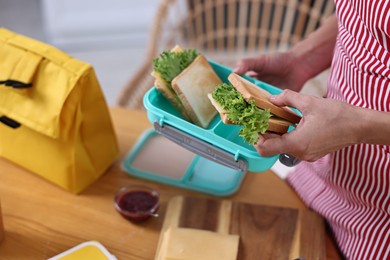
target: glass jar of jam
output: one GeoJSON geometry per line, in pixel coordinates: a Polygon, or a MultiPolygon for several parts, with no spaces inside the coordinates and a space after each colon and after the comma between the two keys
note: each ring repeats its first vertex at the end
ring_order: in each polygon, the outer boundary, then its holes
{"type": "Polygon", "coordinates": [[[158,192],[154,190],[147,187],[134,185],[124,187],[120,188],[116,194],[114,200],[115,209],[125,218],[133,222],[141,222],[146,220],[152,217],[158,217],[157,212],[159,208],[159,196],[158,192]]]}

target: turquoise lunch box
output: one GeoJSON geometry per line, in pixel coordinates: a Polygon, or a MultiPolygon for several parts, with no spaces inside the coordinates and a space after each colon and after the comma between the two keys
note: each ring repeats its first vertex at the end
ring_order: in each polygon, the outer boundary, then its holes
{"type": "MultiPolygon", "coordinates": [[[[154,86],[144,95],[144,103],[149,121],[154,125],[154,129],[146,131],[128,155],[123,164],[124,169],[131,175],[150,180],[219,196],[226,196],[234,193],[239,187],[247,171],[258,172],[269,170],[275,163],[279,159],[280,155],[265,157],[259,155],[252,145],[245,142],[238,134],[241,126],[223,124],[218,113],[207,128],[200,127],[184,119],[176,109],[154,86]],[[137,159],[146,145],[159,135],[162,135],[180,146],[183,150],[178,149],[177,154],[182,153],[186,150],[193,152],[193,158],[185,168],[182,175],[173,176],[159,172],[160,166],[150,168],[150,165],[140,167],[137,159]]],[[[209,61],[212,67],[223,82],[228,82],[228,77],[232,70],[213,61],[209,61]]],[[[272,94],[280,93],[281,89],[249,77],[243,76],[248,80],[272,94]]],[[[168,157],[163,160],[166,164],[175,164],[175,154],[165,147],[154,147],[168,157]]],[[[149,164],[155,161],[151,157],[149,164]]]]}

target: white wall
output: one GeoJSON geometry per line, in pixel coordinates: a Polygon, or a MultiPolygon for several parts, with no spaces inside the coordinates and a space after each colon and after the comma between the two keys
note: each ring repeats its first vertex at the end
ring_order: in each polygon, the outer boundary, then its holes
{"type": "Polygon", "coordinates": [[[132,0],[41,0],[42,7],[43,23],[46,34],[49,42],[64,50],[80,50],[94,48],[105,48],[129,46],[130,47],[138,47],[144,45],[149,35],[149,29],[153,19],[158,0],[142,0],[138,1],[132,0]]]}

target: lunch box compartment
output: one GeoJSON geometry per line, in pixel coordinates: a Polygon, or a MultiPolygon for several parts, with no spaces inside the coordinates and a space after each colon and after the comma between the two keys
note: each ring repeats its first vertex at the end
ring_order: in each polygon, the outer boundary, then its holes
{"type": "Polygon", "coordinates": [[[255,151],[255,150],[252,145],[249,144],[245,142],[243,138],[238,135],[239,132],[242,127],[237,125],[227,125],[220,121],[213,129],[215,135],[219,136],[237,145],[245,148],[246,149],[255,151]]]}

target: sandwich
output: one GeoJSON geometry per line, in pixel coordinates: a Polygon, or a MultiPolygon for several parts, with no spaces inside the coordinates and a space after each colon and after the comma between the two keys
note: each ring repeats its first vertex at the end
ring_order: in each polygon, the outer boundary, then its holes
{"type": "Polygon", "coordinates": [[[185,119],[201,127],[206,128],[218,113],[208,99],[208,95],[214,90],[216,86],[222,83],[221,80],[212,68],[205,57],[199,53],[194,49],[187,49],[183,50],[179,46],[175,46],[171,51],[164,51],[153,61],[154,65],[152,75],[155,79],[155,87],[178,111],[185,119]]]}
{"type": "Polygon", "coordinates": [[[218,112],[223,123],[228,124],[234,124],[244,126],[240,129],[239,134],[247,142],[251,144],[257,144],[259,133],[271,132],[279,134],[286,133],[291,126],[296,126],[299,122],[301,117],[291,109],[287,107],[280,107],[275,105],[269,101],[270,93],[235,73],[231,73],[228,78],[229,83],[225,83],[218,85],[208,97],[212,104],[218,112]]]}

